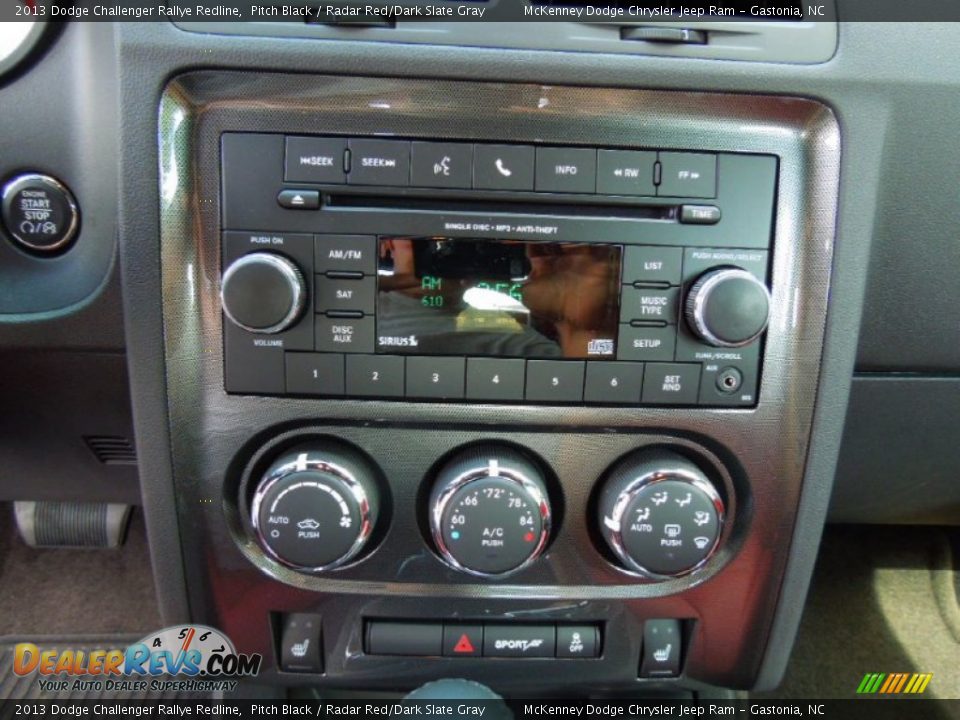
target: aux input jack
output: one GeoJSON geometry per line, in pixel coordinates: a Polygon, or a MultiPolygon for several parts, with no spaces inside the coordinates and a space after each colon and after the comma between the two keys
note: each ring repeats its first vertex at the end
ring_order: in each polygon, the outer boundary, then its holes
{"type": "Polygon", "coordinates": [[[735,367],[730,366],[722,369],[717,373],[716,380],[716,387],[720,392],[729,394],[734,393],[740,389],[743,381],[742,373],[735,367]]]}

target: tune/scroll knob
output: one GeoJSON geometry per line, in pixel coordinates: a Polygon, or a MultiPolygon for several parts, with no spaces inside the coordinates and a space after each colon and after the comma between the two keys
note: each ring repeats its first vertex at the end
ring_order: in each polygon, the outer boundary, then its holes
{"type": "Polygon", "coordinates": [[[507,446],[487,445],[465,450],[448,461],[439,471],[430,499],[430,523],[433,539],[442,557],[454,568],[476,575],[491,577],[505,575],[527,566],[542,552],[550,536],[551,510],[546,485],[540,469],[520,452],[507,446]]]}
{"type": "Polygon", "coordinates": [[[306,288],[302,274],[295,264],[281,255],[267,252],[255,252],[243,256],[231,263],[223,273],[221,285],[221,304],[226,316],[238,326],[251,332],[269,334],[281,332],[294,324],[302,312],[305,304],[306,288]]]}
{"type": "Polygon", "coordinates": [[[699,338],[712,345],[722,347],[740,347],[748,344],[760,336],[767,327],[770,308],[770,293],[766,286],[751,273],[736,267],[722,267],[708,271],[696,280],[689,290],[685,304],[685,316],[690,327],[699,338]]]}
{"type": "Polygon", "coordinates": [[[655,578],[684,576],[705,564],[717,547],[724,520],[724,505],[714,486],[694,463],[676,453],[665,450],[644,450],[625,459],[613,468],[602,489],[598,506],[600,530],[609,547],[627,569],[655,578]]]}
{"type": "Polygon", "coordinates": [[[356,556],[369,540],[378,516],[379,496],[375,479],[376,471],[364,457],[348,446],[331,442],[310,444],[293,449],[276,460],[267,471],[255,492],[252,504],[252,524],[258,540],[268,554],[289,567],[309,572],[319,572],[343,565],[356,556]]]}

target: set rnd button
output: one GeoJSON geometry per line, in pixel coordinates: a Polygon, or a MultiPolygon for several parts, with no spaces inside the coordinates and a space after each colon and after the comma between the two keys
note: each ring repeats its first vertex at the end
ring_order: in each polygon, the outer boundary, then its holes
{"type": "Polygon", "coordinates": [[[679,405],[696,404],[699,391],[701,365],[697,364],[665,363],[647,363],[644,377],[642,399],[643,403],[670,405],[679,405]]]}

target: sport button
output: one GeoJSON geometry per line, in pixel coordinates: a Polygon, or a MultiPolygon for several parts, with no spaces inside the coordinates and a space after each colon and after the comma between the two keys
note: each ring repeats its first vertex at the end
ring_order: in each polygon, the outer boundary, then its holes
{"type": "Polygon", "coordinates": [[[556,627],[551,625],[486,624],[484,634],[483,653],[485,657],[542,658],[555,656],[556,636],[556,627]]]}

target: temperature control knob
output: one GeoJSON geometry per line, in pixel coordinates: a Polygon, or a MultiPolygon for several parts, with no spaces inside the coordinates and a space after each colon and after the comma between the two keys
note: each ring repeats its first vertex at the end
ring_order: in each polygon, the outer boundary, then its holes
{"type": "Polygon", "coordinates": [[[662,450],[640,452],[620,462],[611,472],[602,489],[599,501],[599,525],[603,536],[612,551],[627,569],[655,578],[684,576],[705,564],[717,547],[724,520],[724,505],[714,486],[694,463],[673,452],[662,450]]]}
{"type": "Polygon", "coordinates": [[[721,267],[709,271],[698,278],[690,288],[685,304],[685,315],[690,328],[699,338],[712,345],[720,347],[741,347],[757,339],[767,327],[770,307],[770,294],[766,286],[751,273],[736,267],[721,267]]]}
{"type": "Polygon", "coordinates": [[[520,452],[506,446],[488,445],[465,450],[448,461],[439,471],[430,499],[430,521],[432,536],[441,555],[454,568],[479,576],[501,576],[527,566],[542,552],[549,538],[551,513],[547,489],[540,469],[520,452]]]}
{"type": "Polygon", "coordinates": [[[302,274],[294,263],[279,254],[265,252],[255,252],[243,256],[231,263],[223,273],[221,285],[221,303],[225,314],[233,323],[250,332],[269,334],[281,332],[294,324],[304,309],[306,294],[306,287],[302,274]]]}
{"type": "Polygon", "coordinates": [[[377,519],[379,503],[374,469],[367,460],[350,447],[336,443],[316,443],[296,448],[278,458],[267,471],[255,492],[252,505],[252,524],[260,544],[269,555],[288,567],[311,572],[328,570],[344,564],[356,556],[368,541],[377,519]]]}

